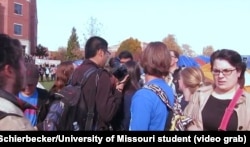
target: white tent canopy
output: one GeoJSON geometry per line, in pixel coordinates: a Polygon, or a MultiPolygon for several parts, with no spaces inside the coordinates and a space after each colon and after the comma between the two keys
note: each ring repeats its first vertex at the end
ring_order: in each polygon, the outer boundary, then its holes
{"type": "Polygon", "coordinates": [[[245,73],[245,86],[250,86],[250,74],[247,70],[245,73]]]}

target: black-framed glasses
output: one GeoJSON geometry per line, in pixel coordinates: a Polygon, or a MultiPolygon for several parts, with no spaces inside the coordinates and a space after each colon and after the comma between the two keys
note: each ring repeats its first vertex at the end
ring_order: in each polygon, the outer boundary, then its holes
{"type": "Polygon", "coordinates": [[[104,51],[105,54],[110,55],[112,54],[106,49],[102,49],[100,50],[104,51]]]}
{"type": "Polygon", "coordinates": [[[224,76],[228,76],[232,74],[232,72],[236,70],[237,69],[222,69],[224,70],[213,69],[212,72],[214,75],[219,75],[221,72],[224,76]]]}
{"type": "Polygon", "coordinates": [[[111,54],[108,50],[106,53],[109,57],[111,54]]]}

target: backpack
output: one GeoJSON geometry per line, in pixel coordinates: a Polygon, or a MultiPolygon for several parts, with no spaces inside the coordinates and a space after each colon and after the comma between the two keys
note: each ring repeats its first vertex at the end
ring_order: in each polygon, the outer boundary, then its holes
{"type": "Polygon", "coordinates": [[[169,111],[168,117],[167,117],[164,130],[167,131],[183,131],[185,130],[187,125],[189,125],[192,121],[192,119],[191,118],[184,115],[181,109],[181,105],[180,105],[179,101],[175,101],[173,106],[170,105],[168,98],[165,92],[158,86],[154,84],[146,84],[142,87],[151,90],[159,97],[166,106],[169,111]]]}
{"type": "Polygon", "coordinates": [[[7,116],[11,116],[9,115],[15,116],[19,116],[20,117],[18,114],[10,113],[5,112],[0,110],[0,120],[7,116]]]}
{"type": "Polygon", "coordinates": [[[91,106],[88,107],[89,109],[87,110],[87,105],[85,101],[84,94],[82,90],[82,88],[86,83],[90,75],[91,75],[96,72],[96,86],[99,79],[99,72],[100,70],[94,67],[91,67],[85,72],[81,81],[80,84],[74,85],[71,83],[74,72],[72,75],[70,79],[69,80],[68,85],[64,87],[58,92],[54,94],[56,100],[51,104],[49,112],[47,115],[43,129],[48,131],[53,130],[68,131],[91,130],[92,130],[94,114],[95,100],[96,89],[93,89],[92,92],[91,106]]]}
{"type": "Polygon", "coordinates": [[[0,112],[0,120],[5,117],[8,116],[8,113],[1,111],[0,112]]]}

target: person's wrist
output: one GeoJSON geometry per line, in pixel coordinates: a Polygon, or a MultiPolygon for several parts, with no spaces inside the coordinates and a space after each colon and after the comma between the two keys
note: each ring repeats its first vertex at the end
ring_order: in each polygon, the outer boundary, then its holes
{"type": "Polygon", "coordinates": [[[122,89],[116,88],[117,91],[122,92],[122,89]]]}
{"type": "Polygon", "coordinates": [[[126,82],[124,81],[120,81],[116,84],[119,85],[124,84],[126,82]]]}
{"type": "Polygon", "coordinates": [[[116,89],[120,92],[124,91],[123,90],[124,84],[124,82],[118,82],[116,86],[116,89]]]}

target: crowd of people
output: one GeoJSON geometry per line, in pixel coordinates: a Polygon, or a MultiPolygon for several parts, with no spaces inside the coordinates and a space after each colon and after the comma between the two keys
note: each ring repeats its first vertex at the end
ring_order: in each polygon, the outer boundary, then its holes
{"type": "MultiPolygon", "coordinates": [[[[36,131],[61,130],[57,127],[60,120],[60,115],[56,115],[55,111],[59,107],[63,109],[61,101],[54,95],[69,83],[69,79],[73,85],[80,84],[83,74],[87,72],[91,68],[101,69],[98,73],[98,82],[95,75],[90,75],[81,90],[85,94],[80,98],[86,102],[87,109],[94,99],[94,115],[92,131],[166,131],[166,128],[170,123],[175,130],[190,131],[195,131],[199,130],[206,131],[226,130],[231,131],[250,130],[250,94],[243,90],[245,79],[244,74],[246,70],[246,65],[239,53],[231,49],[219,49],[212,53],[210,63],[214,81],[212,81],[206,78],[202,70],[197,67],[179,67],[178,64],[179,53],[174,50],[169,49],[163,42],[158,41],[149,43],[143,51],[139,61],[135,61],[132,54],[127,51],[123,51],[116,57],[111,57],[108,48],[108,43],[104,38],[97,36],[90,37],[87,41],[85,47],[85,59],[79,66],[75,66],[73,61],[66,61],[61,63],[57,66],[52,66],[49,71],[53,72],[51,77],[54,83],[49,91],[37,87],[40,78],[43,82],[43,74],[46,74],[46,68],[41,66],[39,67],[33,63],[26,63],[22,54],[22,47],[20,41],[5,34],[0,34],[0,130],[32,130],[36,131]],[[153,85],[157,87],[159,91],[157,93],[144,87],[149,85],[153,85]],[[160,97],[160,94],[164,95],[167,99],[169,107],[160,97]],[[183,118],[188,118],[188,123],[183,120],[183,118]],[[225,120],[226,115],[229,119],[225,120]],[[95,96],[92,95],[93,91],[95,96]]],[[[48,76],[44,77],[48,80],[48,76]]],[[[81,114],[80,112],[74,115],[81,114]]]]}

